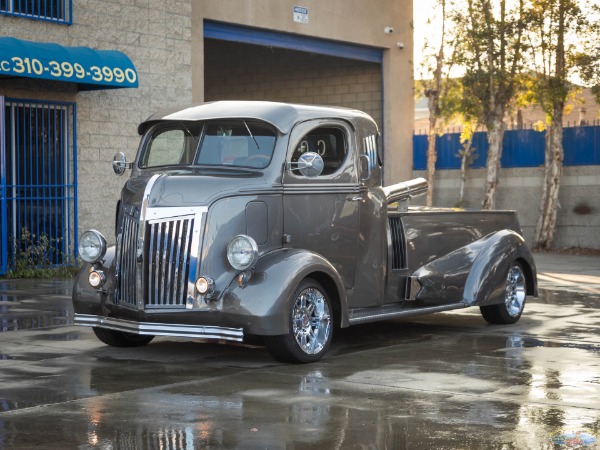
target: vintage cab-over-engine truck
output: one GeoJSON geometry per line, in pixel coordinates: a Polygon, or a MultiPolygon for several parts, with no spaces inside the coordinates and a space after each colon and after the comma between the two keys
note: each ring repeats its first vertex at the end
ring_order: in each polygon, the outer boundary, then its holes
{"type": "Polygon", "coordinates": [[[377,125],[367,114],[349,109],[264,102],[216,102],[153,116],[138,126],[142,139],[135,161],[129,163],[121,152],[112,164],[116,174],[132,169],[116,208],[115,245],[107,248],[105,238],[96,230],[85,231],[79,242],[80,255],[86,263],[75,281],[73,296],[76,325],[91,326],[100,341],[113,346],[136,346],[148,344],[154,336],[195,337],[212,340],[238,341],[259,336],[276,359],[293,362],[317,362],[328,350],[335,328],[367,322],[478,306],[488,323],[515,323],[521,316],[527,295],[537,295],[536,268],[514,211],[470,211],[407,207],[410,198],[427,190],[423,178],[382,188],[382,155],[377,125]]]}

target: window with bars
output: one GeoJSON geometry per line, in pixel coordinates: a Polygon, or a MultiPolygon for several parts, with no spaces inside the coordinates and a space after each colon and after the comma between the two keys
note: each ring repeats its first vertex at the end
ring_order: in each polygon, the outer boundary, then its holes
{"type": "Polygon", "coordinates": [[[61,265],[69,262],[73,255],[76,244],[76,179],[75,104],[67,102],[51,102],[5,99],[0,134],[4,136],[0,160],[0,220],[3,231],[0,235],[0,273],[14,266],[15,261],[22,259],[25,252],[33,265],[61,265]]]}
{"type": "Polygon", "coordinates": [[[0,14],[25,17],[33,19],[44,20],[68,24],[72,24],[72,0],[0,0],[0,14]]]}

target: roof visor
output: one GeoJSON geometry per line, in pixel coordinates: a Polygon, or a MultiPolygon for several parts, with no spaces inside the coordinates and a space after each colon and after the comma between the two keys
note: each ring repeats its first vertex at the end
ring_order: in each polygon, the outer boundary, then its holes
{"type": "Polygon", "coordinates": [[[42,43],[16,39],[11,37],[0,37],[0,76],[20,77],[68,82],[78,84],[80,90],[108,89],[121,88],[138,88],[138,75],[135,67],[129,57],[120,51],[112,50],[96,50],[86,47],[67,47],[52,43],[42,43]]]}

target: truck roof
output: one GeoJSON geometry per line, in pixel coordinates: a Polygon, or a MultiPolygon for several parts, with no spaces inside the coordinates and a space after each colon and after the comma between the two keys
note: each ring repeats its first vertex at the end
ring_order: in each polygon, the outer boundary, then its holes
{"type": "Polygon", "coordinates": [[[192,121],[222,119],[254,119],[264,121],[271,124],[284,134],[289,133],[295,123],[311,119],[330,118],[344,119],[354,124],[358,118],[374,121],[368,114],[358,110],[341,107],[296,104],[262,101],[214,101],[179,109],[158,112],[152,115],[138,126],[138,134],[143,134],[154,124],[161,121],[192,121]]]}

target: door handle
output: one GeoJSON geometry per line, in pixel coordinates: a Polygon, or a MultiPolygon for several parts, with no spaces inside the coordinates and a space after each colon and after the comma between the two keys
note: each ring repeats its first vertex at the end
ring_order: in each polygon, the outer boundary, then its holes
{"type": "Polygon", "coordinates": [[[361,196],[355,196],[351,198],[351,201],[362,201],[363,199],[363,197],[361,196]]]}

